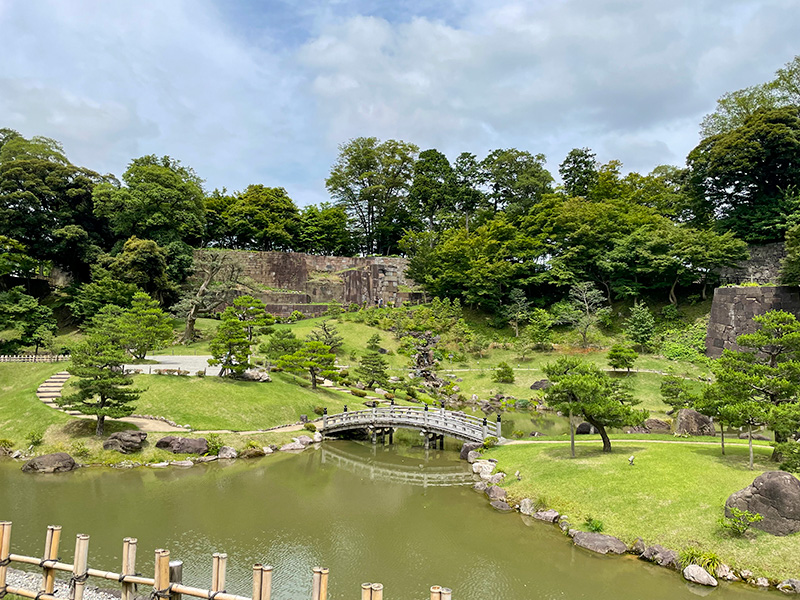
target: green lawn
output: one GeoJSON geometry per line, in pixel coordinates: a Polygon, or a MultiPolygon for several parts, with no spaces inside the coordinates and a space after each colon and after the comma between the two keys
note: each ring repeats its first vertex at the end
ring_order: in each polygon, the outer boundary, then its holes
{"type": "Polygon", "coordinates": [[[51,425],[65,423],[70,420],[68,416],[44,405],[35,395],[35,391],[50,375],[65,369],[66,363],[0,363],[0,438],[9,439],[14,442],[16,447],[27,445],[25,436],[32,431],[44,431],[51,425]]]}
{"type": "Polygon", "coordinates": [[[747,470],[747,445],[728,446],[726,456],[721,456],[719,447],[684,443],[630,442],[614,440],[612,453],[602,454],[599,444],[577,444],[576,459],[569,458],[569,444],[525,444],[497,447],[487,452],[485,456],[498,459],[498,468],[509,474],[504,486],[514,499],[528,497],[569,516],[573,528],[584,529],[583,522],[588,515],[603,522],[605,532],[630,543],[639,535],[649,544],[657,543],[678,551],[691,545],[716,552],[723,562],[738,568],[750,568],[757,574],[778,580],[799,575],[797,558],[800,554],[800,534],[787,537],[776,537],[753,529],[743,538],[730,537],[718,525],[725,501],[730,494],[748,485],[763,471],[778,468],[769,459],[772,449],[766,446],[756,446],[756,471],[747,470]],[[628,464],[629,455],[635,455],[635,467],[628,464]],[[521,475],[520,482],[512,476],[518,469],[521,475]]]}

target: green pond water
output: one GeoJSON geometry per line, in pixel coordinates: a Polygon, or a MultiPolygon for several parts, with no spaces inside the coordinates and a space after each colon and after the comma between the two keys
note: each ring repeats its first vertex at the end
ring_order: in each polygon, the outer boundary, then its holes
{"type": "Polygon", "coordinates": [[[171,558],[184,560],[184,583],[209,587],[212,551],[228,552],[228,591],[250,596],[252,564],[259,562],[275,566],[273,599],[284,600],[310,598],[312,566],[329,567],[331,599],[359,598],[361,582],[383,582],[386,600],[417,600],[427,597],[430,585],[452,587],[455,600],[590,599],[683,599],[711,593],[719,600],[763,599],[764,593],[742,585],[722,584],[716,591],[687,584],[677,574],[630,557],[604,557],[576,548],[553,526],[509,514],[496,513],[469,485],[471,469],[452,451],[428,452],[407,446],[387,448],[335,440],[297,455],[279,454],[252,461],[217,462],[188,468],[114,470],[94,468],[56,475],[24,475],[12,460],[0,460],[0,519],[13,521],[12,553],[41,555],[47,524],[63,525],[61,558],[71,562],[76,533],[90,534],[90,566],[118,571],[123,537],[138,537],[138,571],[152,574],[153,550],[164,547],[171,551],[171,558]]]}

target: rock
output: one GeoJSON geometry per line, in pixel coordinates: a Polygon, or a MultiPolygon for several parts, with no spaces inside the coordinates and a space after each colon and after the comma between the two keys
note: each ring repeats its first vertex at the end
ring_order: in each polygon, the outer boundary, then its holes
{"type": "Polygon", "coordinates": [[[479,396],[476,394],[472,394],[471,397],[471,401],[474,402],[478,402],[479,400],[479,396]]]}
{"type": "Polygon", "coordinates": [[[203,463],[212,462],[218,460],[219,456],[215,456],[211,455],[213,456],[203,456],[195,458],[193,460],[196,464],[203,463]]]}
{"type": "Polygon", "coordinates": [[[182,467],[190,467],[194,465],[194,463],[190,460],[182,460],[180,461],[172,461],[169,463],[171,466],[182,467]]]}
{"type": "Polygon", "coordinates": [[[485,493],[490,500],[504,500],[506,497],[506,493],[505,489],[495,485],[490,485],[486,488],[485,493]]]}
{"type": "Polygon", "coordinates": [[[644,553],[646,547],[641,537],[637,537],[633,544],[629,547],[628,552],[639,556],[644,553]]]}
{"type": "Polygon", "coordinates": [[[559,519],[559,513],[553,509],[549,509],[545,510],[536,512],[532,515],[534,518],[542,521],[554,523],[559,519]]]}
{"type": "Polygon", "coordinates": [[[725,512],[726,516],[731,516],[730,509],[732,507],[763,515],[763,519],[752,524],[753,527],[778,536],[783,536],[800,532],[800,481],[789,473],[781,471],[768,471],[757,477],[751,485],[734,493],[727,499],[725,512]]]}
{"type": "Polygon", "coordinates": [[[570,524],[568,520],[559,520],[558,525],[562,532],[568,532],[570,529],[570,524]]]}
{"type": "Polygon", "coordinates": [[[578,531],[572,536],[575,545],[602,554],[623,554],[627,552],[627,545],[616,537],[599,533],[578,531]]]}
{"type": "Polygon", "coordinates": [[[520,513],[524,515],[528,516],[532,515],[535,510],[534,501],[528,498],[523,498],[520,503],[519,508],[520,513]]]}
{"type": "Polygon", "coordinates": [[[468,454],[466,459],[468,463],[473,464],[478,460],[480,459],[481,455],[481,453],[475,450],[471,450],[468,454]]]}
{"type": "Polygon", "coordinates": [[[716,578],[728,581],[739,581],[739,578],[727,564],[720,563],[716,570],[716,578]]]}
{"type": "Polygon", "coordinates": [[[67,472],[78,468],[78,465],[70,455],[66,453],[60,452],[36,457],[30,460],[23,465],[21,470],[26,473],[46,473],[67,472]]]}
{"type": "Polygon", "coordinates": [[[149,467],[154,468],[165,468],[169,466],[169,462],[163,461],[165,462],[152,463],[148,464],[149,467]]]}
{"type": "Polygon", "coordinates": [[[303,445],[303,447],[307,446],[313,443],[313,439],[310,437],[306,435],[301,435],[296,438],[293,438],[294,441],[299,443],[303,445]]]}
{"type": "Polygon", "coordinates": [[[532,431],[529,433],[529,437],[539,437],[543,435],[541,432],[536,431],[532,431]]]}
{"type": "Polygon", "coordinates": [[[308,423],[308,416],[305,414],[301,414],[300,417],[300,422],[304,424],[308,423]]]}
{"type": "Polygon", "coordinates": [[[551,386],[551,382],[546,379],[536,380],[532,385],[531,383],[530,389],[535,390],[541,390],[549,388],[551,386]]]}
{"type": "Polygon", "coordinates": [[[383,354],[388,354],[388,349],[381,347],[379,347],[378,352],[378,353],[383,354]]]}
{"type": "Polygon", "coordinates": [[[577,533],[579,533],[579,530],[571,528],[570,527],[567,531],[567,535],[571,538],[574,538],[577,533]]]}
{"type": "Polygon", "coordinates": [[[304,450],[305,446],[301,443],[294,441],[296,442],[287,443],[280,447],[280,451],[291,451],[304,450]]]}
{"type": "MultiPolygon", "coordinates": [[[[770,438],[762,434],[754,433],[753,432],[752,437],[753,440],[770,441],[770,438]]],[[[748,432],[742,432],[738,434],[738,439],[748,439],[748,432]]]]}
{"type": "Polygon", "coordinates": [[[675,431],[679,434],[686,434],[694,436],[715,436],[715,428],[713,423],[710,418],[691,409],[684,408],[679,410],[677,414],[675,431]]]}
{"type": "Polygon", "coordinates": [[[695,564],[689,564],[683,571],[683,577],[687,580],[697,584],[715,587],[718,585],[717,580],[702,567],[695,564]]]}
{"type": "Polygon", "coordinates": [[[268,372],[259,370],[257,371],[245,371],[241,376],[242,379],[246,381],[265,382],[272,382],[271,378],[268,372]]]}
{"type": "Polygon", "coordinates": [[[375,388],[374,393],[379,396],[385,396],[388,392],[385,390],[379,387],[377,388],[375,388]]]}
{"type": "Polygon", "coordinates": [[[479,448],[483,448],[481,443],[467,442],[462,445],[460,453],[460,460],[468,460],[469,452],[475,451],[479,448]]]}
{"type": "Polygon", "coordinates": [[[678,570],[680,569],[680,563],[678,553],[672,550],[667,549],[660,545],[655,545],[645,549],[640,558],[653,562],[661,566],[678,570]]]}
{"type": "Polygon", "coordinates": [[[745,569],[740,571],[740,576],[742,580],[748,581],[752,579],[753,577],[753,572],[745,569]]]}
{"type": "Polygon", "coordinates": [[[23,456],[21,451],[20,450],[16,450],[11,454],[11,458],[14,459],[18,459],[22,457],[23,456]]]}
{"type": "Polygon", "coordinates": [[[649,432],[656,433],[668,433],[671,431],[671,427],[669,423],[660,419],[653,418],[649,418],[645,420],[644,426],[649,432]]]}
{"type": "Polygon", "coordinates": [[[769,581],[767,578],[763,577],[758,577],[755,581],[755,585],[759,587],[769,587],[769,581]]]}
{"type": "Polygon", "coordinates": [[[356,383],[353,387],[360,390],[364,390],[366,386],[364,384],[360,383],[356,383]]]}
{"type": "Polygon", "coordinates": [[[485,477],[488,479],[491,475],[495,467],[494,464],[484,460],[474,462],[472,466],[473,470],[473,473],[480,475],[483,479],[485,477]]]}
{"type": "Polygon", "coordinates": [[[587,422],[581,422],[576,428],[575,433],[578,435],[583,435],[590,434],[594,432],[594,428],[587,422]]]}
{"type": "Polygon", "coordinates": [[[260,447],[247,447],[239,454],[239,458],[246,459],[257,458],[265,456],[264,448],[260,447]]]}
{"type": "Polygon", "coordinates": [[[498,473],[491,475],[488,480],[489,485],[496,485],[502,482],[505,478],[505,473],[498,473]]]}
{"type": "Polygon", "coordinates": [[[319,443],[323,441],[323,437],[321,433],[318,431],[313,433],[313,442],[315,443],[319,443]]]}
{"type": "Polygon", "coordinates": [[[238,455],[237,451],[233,448],[228,446],[224,446],[219,449],[218,456],[221,459],[236,459],[238,455]]]}
{"type": "Polygon", "coordinates": [[[167,436],[156,441],[156,447],[169,450],[175,454],[206,454],[208,451],[208,444],[206,438],[187,438],[172,436],[167,436]]]}
{"type": "Polygon", "coordinates": [[[509,504],[502,500],[495,500],[490,503],[492,507],[501,512],[511,512],[513,509],[509,504]]]}
{"type": "Polygon", "coordinates": [[[147,433],[139,431],[122,431],[111,434],[107,440],[103,443],[103,449],[116,451],[124,454],[128,454],[140,451],[144,442],[147,437],[147,433]]]}
{"type": "Polygon", "coordinates": [[[485,492],[488,487],[488,484],[484,481],[478,481],[473,485],[473,489],[476,491],[481,492],[485,492]]]}
{"type": "Polygon", "coordinates": [[[264,451],[265,455],[267,455],[271,454],[275,452],[277,447],[270,445],[271,446],[266,446],[261,449],[264,451]]]}
{"type": "Polygon", "coordinates": [[[791,593],[800,594],[800,580],[796,579],[787,579],[776,585],[777,589],[785,593],[791,593]]]}

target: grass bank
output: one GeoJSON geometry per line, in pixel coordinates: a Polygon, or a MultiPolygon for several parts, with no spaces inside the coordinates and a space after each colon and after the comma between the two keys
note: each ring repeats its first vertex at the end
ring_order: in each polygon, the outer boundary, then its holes
{"type": "Polygon", "coordinates": [[[26,438],[31,431],[43,432],[52,425],[65,423],[71,420],[68,416],[47,407],[35,396],[36,388],[50,376],[64,369],[67,363],[0,363],[0,438],[9,439],[18,447],[26,445],[26,438]]]}
{"type": "Polygon", "coordinates": [[[509,475],[504,486],[511,497],[518,500],[527,497],[569,516],[573,527],[584,530],[583,521],[590,516],[603,522],[603,531],[630,543],[637,537],[642,537],[648,545],[657,543],[678,551],[691,546],[715,552],[724,563],[740,568],[747,568],[774,581],[800,575],[797,558],[800,553],[800,535],[777,537],[751,528],[744,537],[733,537],[719,527],[718,521],[723,513],[724,502],[730,494],[748,485],[763,471],[778,469],[769,459],[772,448],[760,445],[755,448],[755,471],[747,469],[747,445],[727,445],[727,455],[721,456],[719,447],[690,443],[664,443],[614,440],[612,453],[602,453],[599,445],[581,443],[576,447],[576,459],[569,458],[569,444],[525,444],[497,447],[486,452],[486,457],[498,459],[498,468],[510,475],[520,470],[521,481],[509,475]],[[635,467],[627,464],[630,455],[635,455],[635,467]]]}

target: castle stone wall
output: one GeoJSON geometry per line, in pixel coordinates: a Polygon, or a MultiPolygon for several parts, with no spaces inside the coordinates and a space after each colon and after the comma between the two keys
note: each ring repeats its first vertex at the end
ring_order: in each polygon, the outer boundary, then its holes
{"type": "Polygon", "coordinates": [[[786,255],[785,245],[782,241],[770,244],[748,247],[750,257],[747,261],[743,261],[738,267],[720,269],[720,280],[722,284],[739,284],[744,283],[775,284],[779,282],[781,264],[786,255]]]}
{"type": "Polygon", "coordinates": [[[756,328],[752,318],[772,310],[782,310],[800,317],[800,288],[785,286],[766,286],[762,287],[722,287],[715,289],[706,337],[707,355],[717,359],[725,349],[740,350],[735,339],[740,335],[754,332],[756,328]]]}

